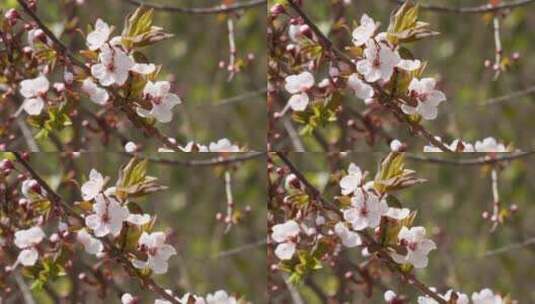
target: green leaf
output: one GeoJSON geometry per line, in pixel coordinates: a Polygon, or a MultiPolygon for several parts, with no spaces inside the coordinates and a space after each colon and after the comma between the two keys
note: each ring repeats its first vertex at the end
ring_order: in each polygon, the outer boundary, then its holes
{"type": "Polygon", "coordinates": [[[152,26],[153,18],[153,9],[149,9],[143,6],[141,6],[135,10],[133,14],[130,15],[125,22],[125,26],[122,35],[122,43],[128,48],[133,48],[146,46],[173,37],[173,35],[165,32],[161,27],[152,26]]]}

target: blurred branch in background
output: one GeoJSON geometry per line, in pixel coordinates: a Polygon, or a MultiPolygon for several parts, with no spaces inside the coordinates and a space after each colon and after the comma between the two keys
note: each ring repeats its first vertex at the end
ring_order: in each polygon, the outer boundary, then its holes
{"type": "Polygon", "coordinates": [[[146,1],[136,0],[124,0],[124,1],[133,5],[141,6],[142,5],[149,8],[162,11],[173,13],[198,14],[203,14],[207,15],[210,14],[231,13],[238,10],[250,8],[266,4],[268,0],[252,0],[234,4],[232,5],[221,5],[212,7],[202,8],[191,8],[179,7],[168,5],[150,3],[146,1]]]}
{"type": "MultiPolygon", "coordinates": [[[[219,156],[215,158],[204,160],[174,160],[161,158],[151,157],[142,157],[149,161],[154,163],[166,165],[191,166],[195,167],[196,166],[207,166],[224,165],[236,163],[262,157],[267,153],[263,152],[252,152],[250,153],[243,153],[244,155],[235,156],[231,157],[227,157],[219,156]]],[[[129,157],[136,156],[135,154],[123,153],[122,154],[129,157]]]]}
{"type": "Polygon", "coordinates": [[[531,151],[527,152],[500,153],[494,156],[485,156],[474,158],[452,159],[454,158],[439,158],[435,157],[423,156],[425,154],[413,154],[407,153],[406,155],[407,159],[415,161],[420,161],[432,163],[437,164],[441,164],[459,166],[476,166],[493,164],[501,162],[514,160],[516,159],[528,157],[534,155],[535,151],[531,151]]]}
{"type": "MultiPolygon", "coordinates": [[[[535,0],[517,0],[513,1],[510,1],[499,4],[498,5],[486,4],[478,6],[466,7],[456,7],[436,5],[426,4],[419,4],[420,9],[438,12],[448,13],[469,14],[481,14],[485,13],[501,11],[501,10],[510,9],[530,4],[535,2],[535,0]]],[[[406,1],[402,0],[389,0],[398,4],[402,4],[406,1]]]]}

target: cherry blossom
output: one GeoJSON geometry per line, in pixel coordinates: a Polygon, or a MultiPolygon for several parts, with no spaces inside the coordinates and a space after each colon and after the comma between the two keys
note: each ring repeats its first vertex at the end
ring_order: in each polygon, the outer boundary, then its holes
{"type": "Polygon", "coordinates": [[[104,248],[102,242],[88,233],[86,229],[83,229],[77,232],[77,240],[83,245],[86,252],[90,254],[97,255],[101,254],[104,248]]]}
{"type": "Polygon", "coordinates": [[[35,179],[27,179],[22,182],[21,188],[21,192],[26,198],[31,199],[31,200],[40,198],[43,194],[43,190],[39,184],[35,179]]]}
{"type": "Polygon", "coordinates": [[[103,21],[99,18],[96,22],[94,31],[90,32],[87,36],[86,43],[89,49],[93,51],[100,49],[108,40],[112,30],[107,23],[103,21]]]}
{"type": "Polygon", "coordinates": [[[209,304],[237,304],[237,299],[227,294],[227,292],[223,290],[219,290],[212,294],[208,294],[206,297],[206,303],[209,304]]]}
{"type": "Polygon", "coordinates": [[[190,141],[184,146],[178,146],[181,151],[186,152],[192,152],[194,149],[199,152],[209,152],[209,151],[208,147],[204,145],[198,144],[192,141],[190,141]]]}
{"type": "Polygon", "coordinates": [[[363,178],[361,169],[353,163],[351,163],[348,168],[348,175],[345,176],[340,180],[339,185],[341,188],[341,193],[344,195],[348,195],[352,193],[357,190],[360,185],[361,185],[363,178]]]}
{"type": "Polygon", "coordinates": [[[351,206],[343,210],[343,216],[345,220],[351,224],[354,230],[359,231],[368,228],[376,228],[380,223],[381,217],[386,214],[388,210],[388,206],[385,200],[370,192],[366,192],[358,188],[351,200],[351,206]]]}
{"type": "Polygon", "coordinates": [[[397,220],[401,220],[407,217],[410,213],[410,209],[406,208],[399,208],[389,207],[387,212],[385,214],[386,217],[389,217],[397,220]]]}
{"type": "Polygon", "coordinates": [[[209,148],[208,148],[210,152],[217,152],[221,153],[226,152],[240,152],[240,150],[239,146],[235,145],[232,144],[229,139],[225,138],[218,140],[217,142],[213,142],[209,144],[209,148]]]}
{"type": "Polygon", "coordinates": [[[25,99],[22,107],[27,114],[32,116],[39,115],[42,111],[44,107],[45,103],[44,99],[50,87],[50,84],[48,80],[45,76],[42,75],[35,78],[23,80],[20,84],[20,93],[25,99]]]}
{"type": "Polygon", "coordinates": [[[401,108],[407,114],[420,114],[425,120],[432,120],[436,118],[438,113],[437,107],[441,102],[446,100],[444,93],[435,89],[436,83],[433,78],[424,78],[420,80],[414,77],[409,85],[409,96],[417,102],[417,106],[415,107],[403,104],[401,108]]]}
{"type": "Polygon", "coordinates": [[[488,137],[480,141],[476,141],[474,147],[475,145],[475,151],[480,152],[508,152],[508,151],[504,144],[500,143],[498,143],[496,139],[492,137],[488,137]]]}
{"type": "Polygon", "coordinates": [[[104,182],[105,182],[103,177],[97,170],[93,169],[91,169],[89,177],[89,180],[83,184],[81,188],[82,198],[86,201],[92,200],[94,198],[101,192],[104,186],[104,182]]]}
{"type": "Polygon", "coordinates": [[[133,153],[137,151],[138,147],[134,142],[130,141],[126,143],[124,147],[125,151],[125,152],[129,153],[133,153]]]}
{"type": "Polygon", "coordinates": [[[121,86],[125,83],[128,78],[129,72],[134,65],[134,61],[122,50],[118,47],[105,44],[100,48],[101,52],[99,56],[100,63],[96,64],[91,67],[91,73],[94,78],[98,79],[103,86],[110,86],[114,84],[121,86]]]}
{"type": "Polygon", "coordinates": [[[473,304],[503,304],[504,302],[501,296],[497,294],[493,294],[495,293],[490,289],[486,288],[478,292],[474,292],[471,297],[472,298],[473,304]]]}
{"type": "Polygon", "coordinates": [[[167,123],[172,120],[172,108],[182,102],[176,94],[170,93],[170,83],[167,81],[158,81],[156,82],[148,81],[143,91],[144,98],[150,101],[152,105],[151,111],[149,111],[141,107],[136,108],[139,116],[146,117],[153,117],[160,122],[167,123]]]}
{"type": "Polygon", "coordinates": [[[389,145],[391,150],[391,151],[396,152],[400,152],[403,147],[403,143],[397,139],[395,139],[391,141],[389,145]]]}
{"type": "Polygon", "coordinates": [[[190,294],[191,293],[185,293],[179,301],[180,303],[185,304],[206,304],[206,302],[204,298],[199,296],[190,294]],[[194,302],[191,302],[192,301],[194,302]]]}
{"type": "Polygon", "coordinates": [[[136,299],[129,293],[126,293],[121,296],[121,303],[124,304],[131,304],[135,303],[136,299]]]}
{"type": "Polygon", "coordinates": [[[299,235],[300,231],[299,225],[294,220],[290,220],[282,224],[277,224],[272,227],[272,233],[271,237],[275,242],[279,243],[275,250],[275,254],[279,259],[284,260],[288,260],[292,258],[295,252],[296,246],[294,239],[299,235]]]}
{"type": "Polygon", "coordinates": [[[368,104],[372,102],[375,93],[373,87],[367,84],[363,81],[360,78],[357,73],[354,73],[349,76],[347,83],[349,87],[353,90],[356,96],[360,99],[364,100],[365,103],[368,104]]]}
{"type": "Polygon", "coordinates": [[[353,43],[356,46],[361,46],[365,44],[371,38],[372,38],[378,26],[372,18],[370,18],[367,14],[363,14],[360,21],[360,25],[352,31],[353,43]]]}
{"type": "Polygon", "coordinates": [[[24,249],[18,254],[17,262],[25,266],[34,266],[39,256],[37,249],[35,247],[45,238],[45,234],[41,228],[36,226],[28,229],[16,231],[14,243],[20,249],[24,249]]]}
{"type": "Polygon", "coordinates": [[[390,304],[394,304],[396,302],[393,302],[397,299],[397,295],[394,291],[390,290],[387,290],[384,294],[384,298],[386,302],[386,303],[390,304]]]}
{"type": "Polygon", "coordinates": [[[384,42],[378,42],[373,39],[371,39],[366,42],[366,48],[364,51],[364,59],[358,61],[356,65],[358,72],[363,75],[366,81],[371,83],[380,80],[387,82],[389,81],[393,73],[394,69],[399,63],[401,59],[398,53],[390,48],[391,47],[384,42]]]}
{"type": "Polygon", "coordinates": [[[427,256],[431,250],[436,249],[435,243],[431,240],[425,238],[426,231],[424,227],[416,227],[408,228],[404,226],[401,229],[398,235],[401,245],[407,249],[407,255],[401,255],[397,253],[392,253],[392,257],[398,264],[412,264],[416,268],[425,268],[428,263],[428,258],[427,256]]]}
{"type": "MultiPolygon", "coordinates": [[[[436,300],[426,295],[427,296],[419,296],[417,302],[418,300],[418,304],[439,304],[436,300]]],[[[467,295],[460,293],[456,293],[458,297],[455,303],[456,304],[467,304],[469,303],[469,299],[467,295]]],[[[450,289],[443,295],[438,294],[441,298],[449,302],[453,294],[453,290],[450,289]]],[[[435,291],[434,288],[430,288],[434,291],[435,291]]]]}
{"type": "Polygon", "coordinates": [[[335,225],[334,230],[337,236],[341,239],[344,246],[349,248],[354,247],[361,245],[362,241],[358,233],[350,230],[351,229],[348,229],[344,223],[339,222],[335,225]]]}
{"type": "Polygon", "coordinates": [[[83,82],[82,87],[81,86],[82,91],[89,95],[91,101],[92,101],[97,104],[101,105],[105,105],[107,102],[109,98],[109,94],[108,93],[105,89],[101,88],[90,78],[86,78],[83,82]]]}
{"type": "Polygon", "coordinates": [[[176,255],[176,249],[170,245],[166,244],[166,235],[162,232],[155,232],[151,233],[143,232],[138,241],[138,245],[141,251],[144,251],[148,257],[146,261],[134,260],[133,266],[140,269],[148,268],[158,274],[166,273],[168,268],[168,260],[172,255],[176,255]]]}
{"type": "Polygon", "coordinates": [[[313,87],[315,82],[314,77],[309,71],[305,71],[299,74],[287,76],[285,80],[285,87],[286,91],[292,94],[285,109],[282,111],[281,115],[283,115],[289,107],[294,111],[304,111],[308,105],[309,101],[309,97],[307,91],[313,87]]]}
{"type": "Polygon", "coordinates": [[[127,220],[129,213],[128,209],[120,205],[114,198],[105,196],[102,194],[98,194],[95,198],[96,203],[93,206],[94,213],[85,218],[85,224],[94,231],[95,236],[102,237],[108,234],[111,234],[116,237],[120,232],[122,228],[123,222],[127,220]]]}

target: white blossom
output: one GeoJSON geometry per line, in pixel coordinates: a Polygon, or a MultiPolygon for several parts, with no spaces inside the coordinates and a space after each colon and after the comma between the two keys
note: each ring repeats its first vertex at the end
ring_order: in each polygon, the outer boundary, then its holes
{"type": "Polygon", "coordinates": [[[391,290],[387,290],[384,294],[384,298],[387,303],[391,303],[392,301],[396,299],[397,296],[395,292],[391,290]]]}
{"type": "Polygon", "coordinates": [[[131,304],[135,302],[135,300],[133,296],[129,293],[126,293],[121,296],[121,303],[124,304],[131,304]]]}
{"type": "Polygon", "coordinates": [[[389,207],[387,212],[386,212],[385,216],[398,220],[401,220],[405,218],[410,215],[410,210],[407,208],[397,208],[389,207]]]}
{"type": "Polygon", "coordinates": [[[89,49],[93,51],[100,49],[108,40],[112,30],[107,23],[103,21],[100,18],[96,20],[95,27],[94,31],[90,32],[86,38],[86,43],[89,49]]]}
{"type": "Polygon", "coordinates": [[[507,149],[504,144],[500,143],[498,143],[496,139],[492,137],[488,137],[480,141],[476,141],[475,144],[475,151],[478,152],[508,152],[507,149]]]}
{"type": "Polygon", "coordinates": [[[104,248],[102,242],[96,238],[95,238],[84,229],[81,230],[77,232],[77,240],[83,245],[86,252],[90,254],[97,255],[101,254],[104,248]]]}
{"type": "Polygon", "coordinates": [[[144,97],[151,102],[152,106],[150,111],[140,107],[137,108],[138,115],[145,117],[153,117],[160,122],[167,123],[172,120],[172,108],[182,102],[176,94],[170,93],[170,83],[167,81],[158,81],[156,82],[148,81],[144,88],[143,93],[144,97]]]}
{"type": "Polygon", "coordinates": [[[42,191],[44,191],[40,186],[38,182],[34,179],[27,179],[22,182],[21,189],[21,193],[27,198],[31,200],[39,198],[43,195],[42,191]]]}
{"type": "Polygon", "coordinates": [[[358,72],[365,77],[366,81],[371,83],[380,80],[385,82],[389,81],[393,73],[394,69],[399,63],[401,59],[398,53],[390,48],[386,43],[378,42],[373,39],[371,39],[366,42],[366,48],[364,51],[364,59],[358,61],[356,65],[358,72]]]}
{"type": "Polygon", "coordinates": [[[407,71],[413,71],[420,68],[421,66],[421,61],[417,59],[415,60],[411,60],[401,59],[399,63],[395,66],[402,69],[403,69],[407,71]]]}
{"type": "Polygon", "coordinates": [[[240,152],[240,148],[236,145],[233,145],[226,137],[215,142],[210,143],[208,148],[210,152],[217,152],[221,153],[226,152],[240,152]]]}
{"type": "Polygon", "coordinates": [[[375,228],[380,225],[381,218],[388,210],[388,206],[385,200],[370,192],[366,192],[358,188],[351,200],[351,206],[343,210],[343,216],[345,220],[351,224],[354,230],[359,231],[368,228],[375,228]]]}
{"type": "Polygon", "coordinates": [[[351,229],[348,229],[344,223],[339,222],[335,225],[334,230],[337,236],[341,239],[344,246],[349,248],[358,246],[362,244],[362,241],[358,233],[350,230],[351,229]]]}
{"type": "Polygon", "coordinates": [[[134,142],[130,141],[126,143],[124,147],[125,151],[125,152],[129,153],[133,153],[137,151],[138,147],[137,146],[134,142]]]}
{"type": "MultiPolygon", "coordinates": [[[[436,300],[426,295],[427,296],[419,296],[417,302],[418,300],[418,304],[439,304],[436,300]]],[[[455,304],[467,304],[469,303],[469,299],[467,295],[461,293],[457,293],[458,298],[455,304]]],[[[453,293],[453,290],[449,289],[444,295],[439,295],[440,297],[449,303],[453,293]]]]}
{"type": "Polygon", "coordinates": [[[101,105],[105,105],[107,102],[109,98],[109,96],[108,92],[104,89],[100,87],[90,78],[86,78],[83,83],[81,88],[83,92],[89,95],[91,101],[92,101],[97,104],[101,105]]]}
{"type": "Polygon", "coordinates": [[[94,213],[85,218],[85,224],[94,231],[95,236],[102,237],[110,233],[114,236],[117,236],[120,232],[122,228],[123,222],[127,220],[129,213],[128,209],[120,205],[120,203],[113,198],[98,194],[95,198],[96,203],[93,206],[94,213]]]}
{"type": "Polygon", "coordinates": [[[408,88],[410,97],[415,99],[418,103],[416,107],[414,107],[404,104],[402,106],[402,110],[407,114],[420,114],[425,120],[432,120],[436,118],[438,113],[437,107],[441,102],[446,100],[446,97],[443,92],[435,89],[436,83],[433,78],[424,78],[420,80],[413,78],[408,88]]]}
{"type": "Polygon", "coordinates": [[[361,170],[358,166],[353,163],[351,163],[348,168],[348,175],[345,176],[340,180],[339,185],[341,187],[341,191],[342,195],[347,195],[352,193],[358,189],[362,182],[362,174],[361,170]]]}
{"type": "Polygon", "coordinates": [[[92,200],[94,198],[102,191],[104,186],[104,181],[105,183],[103,176],[97,170],[93,169],[91,169],[89,177],[89,180],[83,184],[81,188],[82,198],[86,201],[92,200]]]}
{"type": "Polygon", "coordinates": [[[366,14],[363,14],[360,20],[360,25],[352,31],[353,42],[355,46],[359,46],[363,45],[372,38],[378,26],[378,23],[374,23],[376,22],[366,14]]]}
{"type": "Polygon", "coordinates": [[[153,73],[156,69],[156,66],[153,64],[146,64],[140,63],[136,63],[132,66],[131,71],[132,71],[139,74],[145,75],[153,73]]]}
{"type": "Polygon", "coordinates": [[[25,266],[34,266],[39,256],[37,249],[35,248],[45,237],[43,230],[39,227],[33,227],[28,229],[22,230],[15,232],[15,238],[14,243],[19,249],[23,249],[18,255],[16,264],[20,263],[25,266]]]}
{"type": "Polygon", "coordinates": [[[290,75],[285,78],[285,87],[286,91],[292,94],[285,109],[282,111],[285,112],[289,106],[293,111],[304,111],[308,105],[309,101],[309,97],[307,91],[313,87],[315,82],[314,77],[310,72],[306,71],[296,75],[290,75]]]}
{"type": "Polygon", "coordinates": [[[407,250],[407,254],[403,256],[397,253],[392,253],[392,257],[396,263],[403,264],[412,264],[416,268],[425,268],[428,263],[428,258],[427,256],[431,250],[436,249],[435,243],[431,240],[425,238],[426,231],[424,227],[416,227],[408,228],[404,226],[401,229],[398,235],[398,239],[407,250]]]}
{"type": "Polygon", "coordinates": [[[473,293],[471,299],[472,297],[473,304],[503,304],[504,302],[501,296],[497,294],[493,294],[495,293],[490,289],[486,288],[479,292],[475,292],[473,293]]]}
{"type": "Polygon", "coordinates": [[[364,100],[365,103],[369,104],[374,96],[375,93],[373,87],[367,84],[363,81],[360,78],[357,73],[354,73],[349,76],[347,83],[349,87],[353,90],[356,96],[360,99],[364,100]]]}
{"type": "Polygon", "coordinates": [[[23,108],[25,112],[29,115],[39,115],[42,111],[44,107],[45,103],[44,98],[50,87],[50,84],[48,80],[45,76],[42,75],[35,78],[23,80],[20,84],[20,93],[25,99],[23,103],[23,108]]]}
{"type": "Polygon", "coordinates": [[[146,251],[148,257],[147,261],[135,260],[133,264],[138,269],[149,268],[157,274],[167,273],[168,268],[168,260],[172,255],[176,255],[176,249],[170,245],[166,244],[166,235],[162,232],[155,232],[151,233],[143,232],[138,241],[138,245],[142,250],[146,251]]]}
{"type": "Polygon", "coordinates": [[[206,303],[209,304],[237,304],[237,299],[227,294],[227,292],[223,290],[219,290],[212,294],[208,294],[206,297],[206,303]]]}
{"type": "Polygon", "coordinates": [[[389,144],[391,151],[395,152],[399,152],[403,146],[402,142],[397,139],[393,139],[389,144]]]}
{"type": "Polygon", "coordinates": [[[300,229],[298,224],[294,220],[290,220],[282,224],[277,224],[272,227],[272,231],[271,238],[279,244],[275,250],[275,254],[279,259],[284,260],[288,260],[292,258],[295,252],[296,246],[294,239],[299,235],[300,229]]]}
{"type": "Polygon", "coordinates": [[[103,86],[110,86],[114,84],[121,86],[126,82],[130,70],[134,65],[134,61],[122,50],[118,47],[112,46],[111,48],[108,44],[104,44],[101,48],[101,52],[99,56],[100,63],[96,64],[91,67],[91,73],[94,78],[98,79],[103,86]]]}

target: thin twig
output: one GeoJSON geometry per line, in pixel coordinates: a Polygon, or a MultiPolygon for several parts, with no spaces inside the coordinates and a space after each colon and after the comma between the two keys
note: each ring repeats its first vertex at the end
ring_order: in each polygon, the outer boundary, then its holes
{"type": "MultiPolygon", "coordinates": [[[[517,0],[498,4],[500,5],[485,4],[485,5],[469,7],[453,7],[436,5],[426,4],[420,4],[419,8],[423,10],[427,10],[436,12],[447,13],[470,14],[480,14],[500,11],[502,10],[511,9],[533,3],[535,3],[535,0],[517,0]]],[[[403,4],[404,0],[389,0],[399,4],[403,4]]]]}
{"type": "Polygon", "coordinates": [[[495,74],[493,80],[497,80],[501,72],[501,63],[503,50],[502,47],[500,32],[500,19],[499,21],[500,16],[496,15],[495,15],[493,19],[494,38],[495,44],[495,62],[493,66],[493,69],[495,69],[495,74]]]}
{"type": "MultiPolygon", "coordinates": [[[[475,158],[453,159],[433,157],[429,156],[425,156],[422,154],[416,154],[406,153],[405,155],[407,159],[415,161],[420,161],[427,162],[433,164],[440,164],[458,166],[476,166],[489,165],[501,162],[510,161],[522,158],[528,157],[535,154],[535,151],[531,151],[529,152],[498,153],[497,155],[487,155],[480,157],[475,158]]],[[[429,154],[428,152],[423,154],[429,154]]]]}
{"type": "Polygon", "coordinates": [[[215,259],[220,258],[224,258],[242,253],[242,252],[256,248],[263,246],[267,244],[267,242],[264,238],[264,240],[260,240],[255,242],[243,245],[229,250],[223,251],[212,257],[215,259]]]}
{"type": "Polygon", "coordinates": [[[224,221],[225,221],[227,225],[225,230],[225,234],[229,232],[233,224],[234,202],[232,190],[232,183],[231,174],[229,170],[226,170],[224,176],[225,185],[226,201],[227,201],[226,206],[227,206],[226,211],[226,215],[224,221]]]}
{"type": "MultiPolygon", "coordinates": [[[[262,157],[267,154],[264,152],[252,152],[248,153],[235,153],[239,156],[228,157],[220,156],[215,158],[203,160],[176,160],[153,157],[142,157],[156,164],[178,166],[197,167],[201,167],[223,165],[227,165],[242,162],[253,159],[262,157]]],[[[124,155],[131,157],[136,156],[136,154],[122,153],[124,155]]]]}
{"type": "Polygon", "coordinates": [[[140,6],[142,5],[146,7],[161,11],[172,13],[198,14],[203,15],[226,13],[231,13],[239,10],[251,8],[262,5],[266,4],[268,0],[252,0],[244,2],[231,5],[221,5],[213,7],[201,8],[192,8],[178,7],[169,5],[149,3],[149,2],[138,0],[123,0],[126,2],[133,5],[140,6]]]}
{"type": "Polygon", "coordinates": [[[491,172],[491,183],[492,187],[493,205],[492,209],[493,211],[491,218],[490,218],[493,223],[492,227],[491,228],[491,232],[495,231],[500,221],[500,202],[498,186],[498,174],[496,166],[495,166],[491,172]]]}
{"type": "Polygon", "coordinates": [[[229,71],[229,76],[227,80],[230,81],[233,79],[237,69],[236,68],[236,54],[237,52],[235,43],[235,39],[234,22],[231,16],[230,15],[227,19],[228,38],[229,44],[229,62],[227,66],[227,70],[229,71]]]}
{"type": "Polygon", "coordinates": [[[527,239],[522,242],[510,244],[502,247],[496,248],[488,251],[477,257],[486,257],[503,254],[508,252],[512,250],[521,249],[535,244],[535,237],[534,237],[527,239]]]}

